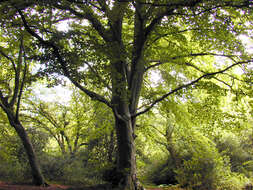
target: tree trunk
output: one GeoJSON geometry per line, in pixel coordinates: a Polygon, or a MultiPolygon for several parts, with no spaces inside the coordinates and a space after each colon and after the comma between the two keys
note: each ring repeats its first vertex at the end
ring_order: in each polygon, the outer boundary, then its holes
{"type": "Polygon", "coordinates": [[[16,121],[14,115],[11,111],[8,111],[7,114],[10,125],[14,128],[21,140],[26,152],[29,162],[31,169],[33,180],[33,184],[37,185],[38,186],[47,186],[47,184],[45,181],[41,171],[36,157],[35,152],[28,136],[25,130],[25,129],[20,122],[21,121],[16,121]]]}
{"type": "Polygon", "coordinates": [[[135,152],[135,148],[133,134],[130,114],[118,117],[120,116],[115,116],[115,123],[117,135],[117,144],[118,146],[117,151],[118,149],[117,156],[117,174],[119,178],[118,185],[118,189],[123,190],[136,190],[136,181],[137,183],[136,175],[136,171],[135,152]]]}

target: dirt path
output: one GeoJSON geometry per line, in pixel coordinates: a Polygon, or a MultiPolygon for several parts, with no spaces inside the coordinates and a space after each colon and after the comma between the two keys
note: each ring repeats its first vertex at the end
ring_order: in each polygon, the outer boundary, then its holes
{"type": "MultiPolygon", "coordinates": [[[[0,181],[0,190],[97,190],[95,189],[99,190],[101,188],[77,188],[69,186],[59,185],[51,185],[48,187],[41,187],[25,184],[14,184],[0,181]]],[[[149,188],[145,190],[168,190],[170,189],[156,188],[149,188]]]]}
{"type": "Polygon", "coordinates": [[[69,186],[57,185],[51,185],[48,187],[40,187],[31,185],[19,184],[14,184],[3,182],[0,181],[0,190],[66,190],[70,187],[69,186]]]}

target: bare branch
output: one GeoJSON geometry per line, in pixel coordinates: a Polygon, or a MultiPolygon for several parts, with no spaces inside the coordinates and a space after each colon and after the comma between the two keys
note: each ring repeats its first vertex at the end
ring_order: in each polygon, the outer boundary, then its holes
{"type": "Polygon", "coordinates": [[[153,30],[156,25],[160,23],[162,19],[166,16],[172,15],[174,10],[175,9],[170,8],[169,9],[157,15],[145,29],[145,36],[147,37],[153,30]]]}
{"type": "Polygon", "coordinates": [[[4,106],[0,101],[0,107],[4,110],[5,110],[4,106]]]}
{"type": "Polygon", "coordinates": [[[149,126],[156,130],[156,131],[164,137],[166,136],[164,133],[155,126],[153,125],[147,125],[149,126]]]}
{"type": "Polygon", "coordinates": [[[89,143],[82,143],[78,145],[78,149],[79,148],[82,146],[83,146],[87,145],[88,147],[89,143]]]}
{"type": "Polygon", "coordinates": [[[208,73],[207,73],[196,79],[188,83],[182,85],[176,88],[165,94],[159,98],[157,99],[152,103],[145,109],[144,110],[139,112],[132,116],[132,117],[136,117],[147,112],[152,108],[158,103],[165,99],[172,94],[176,93],[177,92],[182,89],[186,88],[193,85],[194,84],[198,82],[202,79],[214,76],[215,75],[223,73],[237,65],[248,63],[252,62],[253,60],[247,60],[249,61],[244,61],[235,63],[227,67],[226,68],[216,72],[208,73]]]}

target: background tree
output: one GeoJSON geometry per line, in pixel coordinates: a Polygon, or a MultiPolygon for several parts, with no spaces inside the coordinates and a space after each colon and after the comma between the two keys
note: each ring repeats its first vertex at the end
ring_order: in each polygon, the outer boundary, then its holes
{"type": "Polygon", "coordinates": [[[0,66],[1,70],[0,83],[1,87],[0,92],[0,106],[7,116],[9,123],[15,130],[20,138],[23,145],[25,149],[29,162],[31,169],[33,179],[33,183],[37,185],[46,185],[46,183],[40,169],[33,146],[32,145],[25,129],[20,121],[20,111],[22,96],[23,92],[28,81],[29,70],[28,65],[26,58],[26,45],[24,41],[26,37],[22,33],[22,31],[18,31],[21,33],[17,36],[11,36],[15,39],[12,39],[6,36],[6,33],[2,32],[2,37],[1,42],[6,43],[10,40],[12,43],[5,45],[7,47],[0,47],[0,56],[1,64],[0,66]],[[19,48],[14,47],[19,45],[19,48]]]}

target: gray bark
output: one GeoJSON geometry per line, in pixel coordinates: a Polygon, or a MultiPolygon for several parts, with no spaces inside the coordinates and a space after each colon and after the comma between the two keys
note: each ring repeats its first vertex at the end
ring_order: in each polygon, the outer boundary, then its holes
{"type": "Polygon", "coordinates": [[[136,178],[136,173],[135,152],[135,148],[133,134],[131,122],[131,120],[129,116],[126,115],[120,118],[117,115],[115,118],[115,123],[117,135],[117,145],[118,149],[117,156],[117,171],[121,176],[121,178],[118,185],[118,188],[122,190],[135,190],[136,178]]]}

